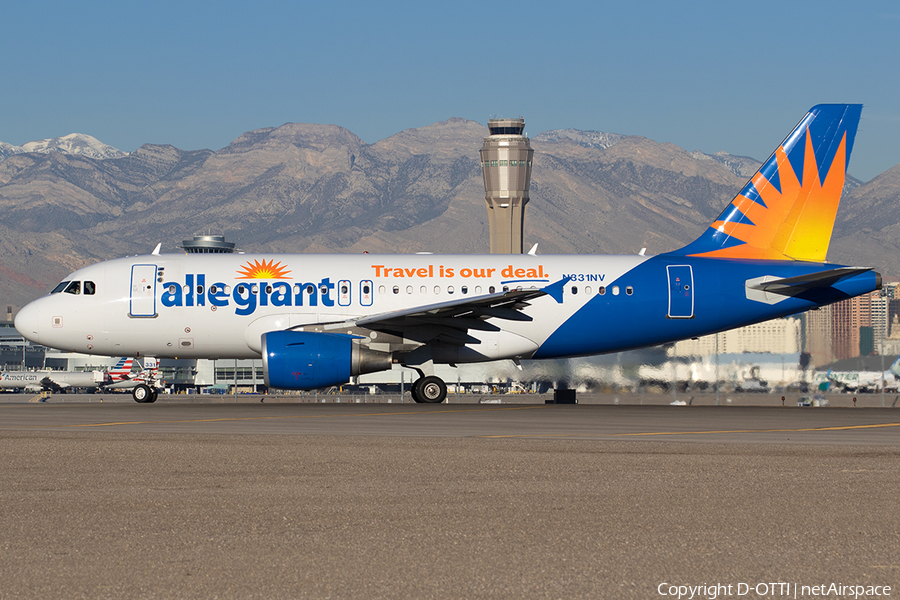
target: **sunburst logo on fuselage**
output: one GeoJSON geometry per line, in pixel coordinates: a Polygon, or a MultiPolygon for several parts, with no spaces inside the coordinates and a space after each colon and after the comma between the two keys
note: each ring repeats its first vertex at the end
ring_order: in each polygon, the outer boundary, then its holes
{"type": "Polygon", "coordinates": [[[268,261],[262,260],[261,262],[258,260],[249,261],[238,269],[238,275],[237,279],[292,279],[288,275],[291,271],[273,259],[268,261]]]}

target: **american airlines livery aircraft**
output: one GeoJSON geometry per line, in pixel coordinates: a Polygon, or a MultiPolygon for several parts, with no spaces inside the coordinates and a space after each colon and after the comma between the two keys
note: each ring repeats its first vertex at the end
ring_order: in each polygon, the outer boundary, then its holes
{"type": "Polygon", "coordinates": [[[30,391],[46,391],[60,392],[73,388],[100,388],[111,381],[107,373],[103,371],[85,371],[81,372],[65,371],[42,370],[40,371],[9,371],[0,372],[0,389],[24,389],[30,391]]]}
{"type": "MultiPolygon", "coordinates": [[[[411,390],[415,401],[437,403],[446,399],[446,383],[434,375],[434,364],[569,357],[621,351],[699,336],[797,313],[879,289],[881,277],[870,269],[824,263],[861,112],[861,105],[814,106],[707,230],[686,247],[656,256],[634,255],[308,255],[160,255],[158,247],[152,254],[103,262],[73,272],[48,295],[28,304],[18,314],[14,325],[30,341],[70,351],[117,356],[224,358],[262,358],[267,385],[282,389],[310,389],[345,383],[360,374],[390,369],[396,363],[420,373],[411,390]]],[[[138,402],[152,402],[156,395],[140,386],[133,392],[138,402]]]]}

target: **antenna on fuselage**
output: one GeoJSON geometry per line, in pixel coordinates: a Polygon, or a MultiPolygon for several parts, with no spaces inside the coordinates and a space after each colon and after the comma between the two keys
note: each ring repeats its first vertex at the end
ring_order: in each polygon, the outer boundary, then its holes
{"type": "Polygon", "coordinates": [[[154,255],[160,255],[161,246],[161,242],[159,243],[158,243],[154,250],[153,250],[151,254],[154,255]]]}

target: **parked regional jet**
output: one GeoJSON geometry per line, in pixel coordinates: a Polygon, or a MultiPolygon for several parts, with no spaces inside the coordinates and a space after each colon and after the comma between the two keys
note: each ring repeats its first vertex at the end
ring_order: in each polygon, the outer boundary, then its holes
{"type": "Polygon", "coordinates": [[[103,371],[85,371],[81,372],[42,370],[40,371],[6,371],[0,372],[0,389],[24,389],[30,391],[43,391],[47,390],[57,392],[63,391],[72,388],[98,388],[110,381],[107,373],[103,371]]]}
{"type": "Polygon", "coordinates": [[[74,271],[49,294],[25,306],[16,317],[16,328],[32,342],[72,351],[119,356],[262,358],[267,385],[283,389],[310,389],[345,383],[356,375],[388,369],[397,363],[419,372],[411,393],[418,402],[442,402],[446,395],[446,383],[434,375],[434,364],[567,357],[623,351],[699,336],[805,311],[881,288],[880,276],[870,269],[824,263],[861,112],[861,105],[815,105],[707,230],[686,247],[659,255],[391,255],[161,255],[158,248],[150,255],[112,260],[74,271]]]}
{"type": "Polygon", "coordinates": [[[878,391],[882,389],[896,391],[900,388],[900,357],[893,362],[889,368],[883,371],[836,371],[830,370],[816,373],[815,380],[816,387],[821,391],[868,392],[878,391]]]}

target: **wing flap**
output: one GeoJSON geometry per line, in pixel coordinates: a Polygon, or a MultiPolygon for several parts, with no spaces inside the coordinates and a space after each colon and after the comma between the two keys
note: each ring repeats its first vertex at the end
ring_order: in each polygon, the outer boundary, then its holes
{"type": "Polygon", "coordinates": [[[398,335],[424,343],[431,339],[438,339],[448,343],[462,345],[480,343],[477,339],[468,334],[469,330],[493,332],[500,331],[501,327],[487,320],[494,319],[513,321],[533,321],[532,317],[522,312],[535,299],[545,296],[555,297],[568,278],[542,288],[518,288],[496,293],[421,306],[369,316],[353,321],[352,325],[377,331],[398,335]]]}

